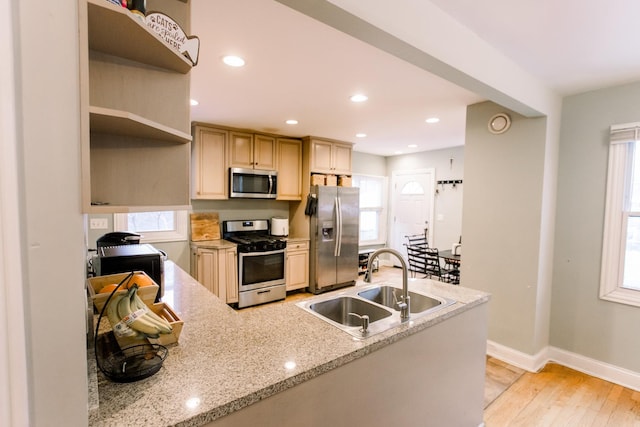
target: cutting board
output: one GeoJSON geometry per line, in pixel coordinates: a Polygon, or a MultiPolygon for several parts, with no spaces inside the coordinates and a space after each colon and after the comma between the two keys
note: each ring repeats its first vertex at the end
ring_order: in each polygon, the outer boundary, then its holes
{"type": "Polygon", "coordinates": [[[191,232],[191,240],[193,241],[216,240],[221,238],[220,233],[220,229],[219,216],[217,212],[210,213],[194,213],[190,214],[191,232]]]}

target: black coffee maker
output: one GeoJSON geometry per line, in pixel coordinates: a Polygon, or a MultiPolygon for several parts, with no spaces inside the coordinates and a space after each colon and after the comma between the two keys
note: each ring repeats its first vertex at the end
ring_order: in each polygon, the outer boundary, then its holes
{"type": "Polygon", "coordinates": [[[98,238],[96,242],[97,248],[105,247],[110,246],[114,246],[134,244],[139,244],[140,242],[141,235],[135,233],[129,232],[110,232],[98,238]]]}

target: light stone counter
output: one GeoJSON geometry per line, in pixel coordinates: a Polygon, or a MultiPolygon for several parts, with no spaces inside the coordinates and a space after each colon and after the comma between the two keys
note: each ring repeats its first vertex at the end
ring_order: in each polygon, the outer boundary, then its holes
{"type": "Polygon", "coordinates": [[[194,241],[190,241],[190,246],[193,248],[219,249],[224,249],[231,248],[236,246],[236,244],[226,240],[222,239],[216,240],[194,241]]]}
{"type": "Polygon", "coordinates": [[[148,379],[126,384],[112,383],[98,373],[99,407],[89,412],[89,426],[200,426],[325,373],[422,330],[488,301],[489,295],[478,291],[427,280],[411,280],[410,288],[454,299],[459,302],[433,315],[424,317],[364,340],[355,340],[349,335],[297,307],[294,302],[280,302],[236,311],[222,302],[182,270],[169,261],[165,266],[165,294],[163,298],[185,322],[178,344],[169,347],[169,353],[160,371],[148,379]]]}

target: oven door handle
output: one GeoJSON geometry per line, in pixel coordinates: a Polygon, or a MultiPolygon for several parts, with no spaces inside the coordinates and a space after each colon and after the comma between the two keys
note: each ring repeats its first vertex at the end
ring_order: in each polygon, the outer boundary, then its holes
{"type": "Polygon", "coordinates": [[[246,252],[242,252],[238,254],[242,259],[242,257],[259,256],[270,255],[282,253],[284,254],[286,251],[286,249],[275,249],[277,250],[269,251],[264,251],[246,252]]]}

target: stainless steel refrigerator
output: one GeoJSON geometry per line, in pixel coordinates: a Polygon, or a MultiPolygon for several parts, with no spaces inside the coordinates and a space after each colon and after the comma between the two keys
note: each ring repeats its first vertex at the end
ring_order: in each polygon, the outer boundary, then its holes
{"type": "Polygon", "coordinates": [[[346,286],[354,285],[358,277],[359,223],[359,188],[351,187],[311,186],[310,195],[312,199],[312,206],[310,214],[310,281],[309,288],[312,293],[316,294],[346,286]]]}

